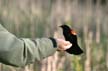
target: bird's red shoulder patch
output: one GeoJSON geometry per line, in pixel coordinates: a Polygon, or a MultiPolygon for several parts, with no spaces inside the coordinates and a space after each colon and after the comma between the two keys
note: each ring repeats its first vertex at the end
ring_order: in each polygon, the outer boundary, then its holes
{"type": "Polygon", "coordinates": [[[72,28],[71,33],[71,34],[76,35],[77,35],[76,30],[75,32],[72,28]]]}

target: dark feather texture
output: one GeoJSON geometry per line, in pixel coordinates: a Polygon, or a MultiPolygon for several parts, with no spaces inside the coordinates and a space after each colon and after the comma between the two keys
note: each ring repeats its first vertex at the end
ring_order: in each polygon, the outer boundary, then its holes
{"type": "Polygon", "coordinates": [[[66,50],[68,53],[76,55],[79,55],[83,53],[82,49],[80,48],[78,44],[76,32],[72,29],[71,29],[66,25],[63,25],[59,27],[62,27],[63,31],[63,34],[65,38],[65,40],[70,41],[71,44],[72,42],[72,47],[66,50]]]}

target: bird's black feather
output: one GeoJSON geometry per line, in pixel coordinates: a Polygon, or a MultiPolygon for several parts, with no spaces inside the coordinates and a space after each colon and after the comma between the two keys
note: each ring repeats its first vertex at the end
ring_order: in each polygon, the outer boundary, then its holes
{"type": "Polygon", "coordinates": [[[79,47],[77,39],[77,35],[72,34],[72,33],[70,32],[74,30],[70,29],[71,28],[66,25],[63,25],[61,26],[63,30],[63,34],[65,38],[65,40],[69,41],[71,44],[72,42],[72,44],[71,48],[67,49],[66,51],[71,54],[78,55],[82,54],[83,52],[81,48],[79,47]]]}

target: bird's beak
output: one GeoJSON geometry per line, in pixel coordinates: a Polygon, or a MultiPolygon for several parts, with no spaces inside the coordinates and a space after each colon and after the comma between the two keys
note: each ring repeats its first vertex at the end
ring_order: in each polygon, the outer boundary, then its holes
{"type": "Polygon", "coordinates": [[[71,33],[74,35],[77,35],[76,31],[72,30],[71,29],[71,33]]]}

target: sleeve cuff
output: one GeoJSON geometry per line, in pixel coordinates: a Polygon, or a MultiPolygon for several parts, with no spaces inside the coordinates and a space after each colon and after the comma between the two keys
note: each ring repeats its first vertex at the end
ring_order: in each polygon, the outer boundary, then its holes
{"type": "Polygon", "coordinates": [[[52,41],[54,49],[55,48],[57,48],[57,43],[55,39],[50,37],[49,39],[52,41]]]}

